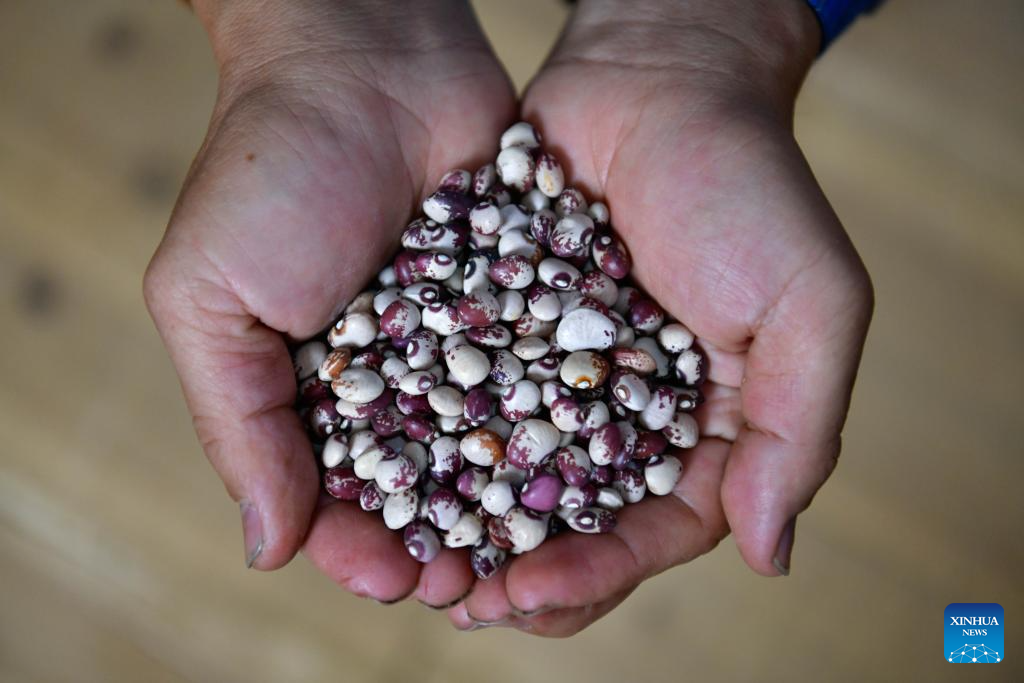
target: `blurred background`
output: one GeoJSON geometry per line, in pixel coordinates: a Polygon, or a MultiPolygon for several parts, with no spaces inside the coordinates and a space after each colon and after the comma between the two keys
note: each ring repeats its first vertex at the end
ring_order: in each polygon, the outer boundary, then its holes
{"type": "MultiPolygon", "coordinates": [[[[875,15],[861,20],[815,66],[797,105],[796,131],[813,167],[873,274],[878,303],[837,471],[800,522],[790,578],[768,580],[746,569],[729,539],[710,555],[646,582],[622,607],[569,641],[546,641],[504,630],[453,632],[444,616],[414,603],[386,607],[346,595],[299,558],[279,573],[245,571],[238,512],[201,454],[168,359],[142,305],[142,272],[164,229],[178,187],[203,134],[217,84],[206,40],[191,12],[172,0],[7,0],[0,3],[0,679],[16,681],[344,681],[705,680],[965,680],[968,673],[941,660],[943,610],[949,602],[1000,602],[1006,609],[1007,661],[970,670],[971,680],[1024,680],[1024,552],[1023,439],[1024,330],[1024,3],[890,0],[875,15]]],[[[485,26],[520,88],[542,61],[568,10],[555,0],[475,2],[485,26]]]]}

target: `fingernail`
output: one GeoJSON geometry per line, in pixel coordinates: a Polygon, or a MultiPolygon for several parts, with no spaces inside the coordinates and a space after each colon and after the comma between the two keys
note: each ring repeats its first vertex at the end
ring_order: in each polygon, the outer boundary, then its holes
{"type": "Polygon", "coordinates": [[[405,601],[415,592],[416,588],[415,585],[410,591],[402,595],[392,599],[381,599],[371,596],[371,599],[382,605],[393,605],[405,601]]]}
{"type": "Polygon", "coordinates": [[[510,623],[510,618],[505,618],[497,621],[482,621],[474,620],[472,625],[464,631],[467,632],[498,626],[504,626],[510,623]]]}
{"type": "Polygon", "coordinates": [[[262,552],[264,547],[262,524],[256,507],[248,501],[241,501],[240,506],[242,520],[245,551],[246,568],[252,568],[262,552]]]}
{"type": "Polygon", "coordinates": [[[512,607],[512,613],[518,616],[526,618],[538,616],[545,614],[557,609],[557,607],[545,605],[536,609],[528,611],[522,611],[512,607]]]}
{"type": "Polygon", "coordinates": [[[472,585],[466,592],[453,600],[447,603],[439,605],[434,605],[419,599],[421,604],[431,609],[440,611],[449,609],[457,605],[467,599],[472,592],[473,588],[472,585]]]}
{"type": "Polygon", "coordinates": [[[790,562],[795,533],[796,516],[783,528],[778,542],[776,551],[772,563],[781,576],[788,576],[790,573],[790,562]]]}

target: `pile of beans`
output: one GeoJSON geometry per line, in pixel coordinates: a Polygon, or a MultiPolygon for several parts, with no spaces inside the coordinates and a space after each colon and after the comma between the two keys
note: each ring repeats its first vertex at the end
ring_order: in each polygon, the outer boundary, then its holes
{"type": "Polygon", "coordinates": [[[414,559],[429,563],[443,547],[469,547],[472,570],[483,579],[497,571],[508,555],[534,550],[549,536],[567,530],[597,534],[614,528],[617,510],[650,494],[669,495],[681,475],[682,465],[672,450],[694,447],[699,433],[691,412],[699,403],[705,360],[687,327],[668,319],[662,307],[629,283],[630,256],[611,228],[608,208],[566,185],[558,159],[540,148],[541,137],[529,123],[519,122],[503,133],[496,161],[475,171],[448,171],[402,235],[402,251],[378,274],[376,286],[356,296],[325,338],[300,345],[293,356],[299,387],[297,404],[323,467],[323,486],[330,495],[381,513],[387,528],[404,531],[404,543],[414,559]]]}

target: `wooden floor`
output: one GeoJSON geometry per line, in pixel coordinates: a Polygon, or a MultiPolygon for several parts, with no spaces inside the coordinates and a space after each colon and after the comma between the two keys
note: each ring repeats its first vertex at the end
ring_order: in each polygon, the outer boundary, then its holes
{"type": "MultiPolygon", "coordinates": [[[[1024,544],[1020,527],[1024,519],[1024,410],[1024,3],[892,0],[845,36],[816,66],[798,105],[797,135],[875,278],[878,306],[846,433],[843,463],[801,522],[791,578],[755,578],[728,541],[710,556],[651,580],[611,616],[569,641],[544,641],[501,629],[457,634],[440,615],[414,604],[386,607],[347,596],[300,559],[277,574],[244,570],[237,513],[195,442],[173,371],[143,308],[139,283],[209,114],[215,83],[204,38],[190,13],[170,0],[9,0],[0,4],[0,679],[15,681],[636,681],[968,680],[968,673],[941,660],[943,608],[953,601],[998,601],[1006,608],[1007,661],[970,672],[970,680],[1024,680],[1024,544]]],[[[565,10],[553,0],[516,3],[478,2],[486,27],[505,26],[495,43],[521,86],[542,58],[565,10]]]]}

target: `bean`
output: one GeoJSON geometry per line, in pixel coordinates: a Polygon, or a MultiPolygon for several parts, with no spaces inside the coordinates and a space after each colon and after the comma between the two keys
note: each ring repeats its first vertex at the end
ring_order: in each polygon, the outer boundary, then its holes
{"type": "Polygon", "coordinates": [[[388,408],[375,412],[370,419],[370,423],[373,430],[380,435],[385,438],[393,437],[401,432],[403,416],[399,410],[395,407],[389,406],[388,408]]]}
{"type": "Polygon", "coordinates": [[[499,302],[500,310],[499,319],[506,322],[512,322],[519,318],[523,313],[526,307],[526,303],[521,293],[514,290],[506,290],[498,294],[497,298],[499,302]]]}
{"type": "Polygon", "coordinates": [[[463,458],[460,448],[460,441],[451,436],[442,436],[432,442],[429,448],[429,456],[428,469],[431,479],[442,485],[453,485],[462,469],[463,465],[463,458]]]}
{"type": "Polygon", "coordinates": [[[576,213],[585,213],[588,207],[585,199],[580,191],[574,188],[566,187],[559,195],[555,204],[555,211],[558,216],[564,216],[576,213]]]}
{"type": "Polygon", "coordinates": [[[468,345],[454,347],[444,353],[448,369],[460,384],[469,387],[479,384],[489,376],[491,364],[486,355],[480,350],[468,345]]]}
{"type": "Polygon", "coordinates": [[[512,146],[502,149],[499,153],[495,162],[498,174],[504,184],[521,192],[527,191],[533,187],[536,167],[533,157],[525,147],[517,146],[512,146]]]}
{"type": "Polygon", "coordinates": [[[536,411],[541,402],[540,390],[536,384],[529,380],[524,379],[516,382],[503,391],[499,403],[499,409],[502,416],[511,422],[519,422],[524,420],[536,411]]]}
{"type": "Polygon", "coordinates": [[[537,277],[545,284],[557,290],[571,290],[577,287],[582,276],[577,268],[563,260],[554,257],[542,260],[537,268],[537,277]]]}
{"type": "Polygon", "coordinates": [[[691,348],[682,351],[677,357],[674,365],[678,378],[688,385],[695,386],[701,384],[704,378],[704,355],[691,348]]]}
{"type": "MultiPolygon", "coordinates": [[[[402,296],[402,292],[406,289],[410,289],[417,285],[411,285],[404,289],[396,287],[385,288],[376,294],[374,298],[373,309],[378,316],[383,314],[389,305],[394,302],[399,300],[402,296]]],[[[431,284],[429,283],[416,283],[419,284],[431,284]]]]}
{"type": "Polygon", "coordinates": [[[570,214],[560,219],[554,228],[550,236],[550,249],[558,257],[567,258],[583,254],[588,250],[594,238],[594,225],[592,220],[584,214],[570,214]]]}
{"type": "Polygon", "coordinates": [[[537,211],[531,216],[530,225],[530,232],[540,246],[548,247],[550,243],[550,238],[558,219],[557,215],[552,210],[545,208],[537,211]]]}
{"type": "Polygon", "coordinates": [[[493,576],[504,563],[507,557],[505,550],[493,543],[489,537],[484,535],[472,549],[470,553],[470,565],[472,570],[477,577],[485,580],[493,576]]]}
{"type": "Polygon", "coordinates": [[[293,365],[297,380],[303,380],[316,374],[324,361],[327,357],[328,353],[328,349],[326,345],[319,341],[311,341],[303,344],[296,350],[293,356],[293,365]]]}
{"type": "Polygon", "coordinates": [[[608,533],[616,526],[616,518],[614,512],[598,507],[590,507],[573,511],[565,520],[567,525],[575,531],[583,533],[608,533]]]}
{"type": "Polygon", "coordinates": [[[537,419],[526,419],[515,426],[506,448],[506,454],[510,464],[523,469],[542,461],[557,448],[560,436],[559,432],[551,423],[537,419]]]}
{"type": "Polygon", "coordinates": [[[628,274],[631,268],[631,259],[623,244],[616,238],[610,235],[603,235],[594,240],[592,247],[594,261],[601,270],[614,279],[622,279],[628,274]]]}
{"type": "Polygon", "coordinates": [[[403,534],[404,544],[408,552],[413,558],[422,563],[429,563],[440,553],[441,543],[435,531],[421,521],[417,520],[406,525],[403,534]]]}
{"type": "Polygon", "coordinates": [[[579,285],[579,289],[580,293],[607,306],[612,306],[616,303],[618,295],[618,286],[614,280],[600,270],[593,270],[582,276],[579,285]]]}
{"type": "Polygon", "coordinates": [[[333,350],[325,356],[317,370],[317,375],[319,379],[325,382],[330,382],[339,378],[341,373],[347,368],[351,362],[352,356],[351,349],[343,347],[333,350]]]}
{"type": "Polygon", "coordinates": [[[436,386],[436,379],[430,372],[421,370],[408,373],[400,379],[399,386],[400,390],[407,394],[415,396],[424,395],[436,386]]]}
{"type": "Polygon", "coordinates": [[[503,348],[509,346],[512,342],[512,334],[504,326],[495,324],[485,327],[477,327],[471,328],[466,331],[466,336],[467,340],[475,345],[490,348],[503,348]]]}
{"type": "Polygon", "coordinates": [[[688,413],[681,412],[677,412],[672,421],[663,428],[662,432],[671,444],[680,448],[692,448],[697,444],[699,435],[698,425],[694,417],[688,413]]]}
{"type": "Polygon", "coordinates": [[[387,455],[379,460],[374,470],[374,480],[382,491],[389,494],[398,492],[409,488],[415,485],[419,474],[415,464],[408,456],[400,453],[387,455]]]}
{"type": "Polygon", "coordinates": [[[439,530],[448,531],[457,523],[463,512],[463,505],[460,499],[452,490],[445,488],[438,488],[427,497],[427,515],[430,522],[439,530]]]}
{"type": "Polygon", "coordinates": [[[311,406],[307,417],[310,430],[320,439],[324,439],[342,428],[343,416],[337,411],[334,400],[328,398],[319,400],[311,406]]]}
{"type": "Polygon", "coordinates": [[[516,501],[512,486],[508,481],[496,480],[492,480],[483,490],[480,501],[484,509],[491,514],[497,516],[502,516],[514,505],[516,501]]]}
{"type": "Polygon", "coordinates": [[[522,507],[516,506],[509,510],[503,517],[503,523],[513,547],[514,552],[522,553],[535,549],[545,540],[548,530],[548,516],[522,507]]]}
{"type": "Polygon", "coordinates": [[[653,356],[646,351],[640,348],[614,348],[609,351],[609,356],[614,364],[618,367],[624,369],[629,370],[638,375],[646,376],[654,373],[657,369],[657,365],[653,356]]]}
{"type": "Polygon", "coordinates": [[[538,189],[546,196],[552,198],[557,198],[564,188],[564,174],[561,166],[554,155],[545,152],[539,155],[536,162],[535,181],[538,189]]]}
{"type": "Polygon", "coordinates": [[[499,257],[504,257],[516,255],[522,256],[535,266],[540,262],[544,255],[542,247],[538,245],[534,237],[520,229],[510,229],[501,236],[497,246],[499,257]]]}
{"type": "Polygon", "coordinates": [[[644,476],[648,490],[655,495],[667,495],[673,491],[683,472],[683,467],[679,459],[671,455],[663,456],[658,455],[651,458],[647,463],[644,469],[644,476]]]}
{"type": "Polygon", "coordinates": [[[384,443],[378,434],[368,430],[354,430],[350,433],[349,440],[349,457],[355,459],[371,448],[380,446],[384,443]]]}
{"type": "Polygon", "coordinates": [[[527,149],[533,149],[539,147],[541,140],[541,136],[532,125],[527,122],[520,121],[514,124],[503,133],[500,138],[500,148],[503,149],[514,146],[521,146],[527,149]]]}
{"type": "Polygon", "coordinates": [[[366,346],[376,338],[378,331],[377,321],[368,313],[359,312],[345,315],[328,333],[328,342],[333,347],[353,347],[357,348],[366,346]]]}
{"type": "Polygon", "coordinates": [[[346,467],[333,467],[326,470],[324,474],[324,488],[332,496],[339,499],[348,501],[359,500],[364,483],[362,479],[356,476],[352,468],[346,467]]]}
{"type": "Polygon", "coordinates": [[[429,368],[435,364],[440,352],[437,336],[434,332],[426,329],[418,329],[407,337],[408,343],[405,350],[408,366],[413,370],[423,370],[429,368]]]}
{"type": "Polygon", "coordinates": [[[667,377],[670,369],[669,358],[663,353],[654,339],[649,337],[642,337],[633,343],[633,348],[640,349],[649,354],[654,360],[656,369],[654,373],[656,377],[661,378],[667,377]]]}
{"type": "Polygon", "coordinates": [[[516,290],[525,288],[532,282],[535,276],[535,271],[533,266],[527,258],[517,255],[513,255],[500,258],[490,264],[488,272],[490,279],[496,284],[509,289],[516,290]]]}
{"type": "Polygon", "coordinates": [[[453,169],[446,172],[438,183],[437,190],[446,190],[464,194],[468,193],[471,189],[473,176],[468,171],[461,169],[453,169]]]}
{"type": "Polygon", "coordinates": [[[472,190],[474,195],[478,198],[482,197],[487,194],[494,184],[497,178],[496,170],[494,165],[489,163],[479,168],[474,174],[472,181],[472,190]]]}
{"type": "Polygon", "coordinates": [[[325,467],[330,468],[339,466],[348,457],[349,451],[349,440],[347,435],[338,433],[334,433],[329,436],[326,441],[321,455],[321,459],[325,467]]]}
{"type": "Polygon", "coordinates": [[[587,209],[588,216],[590,216],[597,226],[603,228],[608,226],[610,222],[610,214],[607,206],[602,202],[597,201],[592,203],[587,209]]]}
{"type": "Polygon", "coordinates": [[[314,403],[319,400],[331,398],[334,395],[330,388],[330,384],[322,381],[317,377],[310,377],[300,383],[297,392],[298,403],[308,405],[314,403]]]}
{"type": "Polygon", "coordinates": [[[640,411],[639,421],[642,426],[651,430],[661,430],[667,426],[675,414],[677,402],[675,392],[668,385],[663,385],[656,388],[651,396],[650,402],[640,411]]]}
{"type": "Polygon", "coordinates": [[[667,448],[669,444],[668,441],[660,431],[638,430],[637,443],[633,455],[634,459],[647,459],[662,454],[667,448]]]}
{"type": "Polygon", "coordinates": [[[664,349],[670,353],[679,353],[690,348],[694,341],[694,335],[688,328],[679,323],[670,323],[665,325],[658,330],[657,337],[658,341],[664,349]]]}
{"type": "Polygon", "coordinates": [[[601,356],[591,351],[577,351],[570,354],[563,360],[559,371],[559,375],[564,383],[573,388],[580,389],[589,389],[603,385],[608,376],[610,368],[608,362],[601,356]]]}
{"type": "Polygon", "coordinates": [[[474,204],[473,200],[468,196],[462,193],[449,190],[439,190],[427,197],[422,204],[423,212],[431,219],[440,224],[446,224],[456,220],[467,218],[474,204]]]}
{"type": "Polygon", "coordinates": [[[551,512],[557,507],[564,486],[559,477],[548,474],[543,474],[527,482],[520,491],[520,501],[523,506],[539,512],[551,512]]]}
{"type": "Polygon", "coordinates": [[[472,546],[479,542],[484,535],[484,527],[478,518],[469,512],[463,512],[454,525],[444,534],[443,542],[446,547],[453,548],[472,546]]]}
{"type": "Polygon", "coordinates": [[[500,318],[501,307],[496,297],[484,290],[478,290],[460,297],[457,307],[459,318],[464,324],[470,327],[486,327],[493,324],[500,318]]]}
{"type": "Polygon", "coordinates": [[[573,433],[579,431],[583,424],[582,412],[578,403],[573,398],[559,398],[554,401],[550,408],[550,415],[552,423],[563,433],[573,433]]]}
{"type": "Polygon", "coordinates": [[[503,235],[508,232],[513,231],[526,231],[529,227],[531,216],[523,207],[516,203],[510,203],[500,208],[502,219],[502,224],[499,233],[503,235]]]}
{"type": "Polygon", "coordinates": [[[386,494],[382,492],[374,481],[367,481],[361,490],[359,498],[360,507],[365,511],[374,511],[382,508],[386,498],[386,494]]]}
{"type": "Polygon", "coordinates": [[[526,209],[531,212],[536,212],[550,207],[550,199],[539,189],[535,187],[523,196],[520,203],[526,209]]]}
{"type": "Polygon", "coordinates": [[[622,497],[625,503],[630,504],[637,503],[643,498],[646,493],[647,488],[644,475],[635,470],[629,469],[623,469],[615,472],[613,482],[613,487],[622,497]]]}
{"type": "Polygon", "coordinates": [[[487,471],[481,467],[471,467],[461,473],[455,483],[456,489],[463,498],[472,503],[479,501],[484,489],[490,481],[487,471]]]}
{"type": "Polygon", "coordinates": [[[446,386],[440,386],[432,389],[428,392],[427,397],[430,408],[438,414],[445,416],[463,416],[464,397],[460,392],[452,387],[446,386]]]}
{"type": "Polygon", "coordinates": [[[469,218],[470,224],[473,231],[481,235],[496,235],[501,227],[501,212],[497,205],[491,202],[484,201],[478,204],[470,211],[469,218]]]}
{"type": "Polygon", "coordinates": [[[585,308],[579,308],[565,315],[558,324],[556,335],[556,341],[561,348],[569,352],[588,350],[603,350],[611,348],[615,344],[616,334],[615,326],[610,318],[596,311],[585,308]]]}
{"type": "Polygon", "coordinates": [[[490,429],[478,428],[468,433],[459,443],[459,449],[465,459],[473,464],[483,466],[492,466],[505,457],[505,444],[501,437],[490,429]]]}
{"type": "Polygon", "coordinates": [[[456,307],[445,303],[438,302],[429,305],[421,311],[421,324],[429,330],[445,336],[450,335],[465,329],[464,323],[460,320],[456,307]]]}
{"type": "Polygon", "coordinates": [[[385,525],[390,529],[394,530],[402,528],[411,522],[416,518],[420,501],[419,495],[415,488],[410,488],[388,495],[382,508],[385,525]]]}
{"type": "Polygon", "coordinates": [[[379,375],[370,370],[350,368],[342,372],[338,379],[332,382],[332,389],[338,397],[353,403],[368,403],[381,395],[385,388],[384,382],[379,375]]]}
{"type": "Polygon", "coordinates": [[[652,300],[644,298],[633,304],[629,310],[629,322],[636,329],[648,335],[654,334],[660,329],[664,322],[665,316],[664,310],[652,300]]]}
{"type": "Polygon", "coordinates": [[[569,511],[594,505],[597,497],[597,489],[591,484],[585,483],[581,486],[569,486],[565,487],[559,500],[559,507],[569,511]]]}
{"type": "Polygon", "coordinates": [[[550,346],[544,339],[537,337],[527,337],[519,339],[513,343],[511,349],[514,354],[521,359],[529,361],[538,359],[543,357],[548,353],[550,346]]]}
{"type": "Polygon", "coordinates": [[[491,353],[491,365],[490,378],[498,384],[504,386],[511,385],[521,380],[524,375],[524,369],[520,360],[510,351],[500,349],[491,353]]]}
{"type": "Polygon", "coordinates": [[[616,511],[625,506],[625,500],[616,488],[606,487],[598,489],[595,500],[596,505],[607,510],[616,511]]]}
{"type": "Polygon", "coordinates": [[[552,334],[556,328],[556,321],[545,321],[541,320],[531,313],[525,313],[513,323],[513,330],[516,336],[521,338],[534,336],[541,337],[546,337],[552,334]]]}
{"type": "Polygon", "coordinates": [[[612,384],[611,388],[614,395],[627,409],[634,411],[643,411],[651,401],[651,392],[646,382],[636,375],[631,373],[621,373],[612,384]]]}

